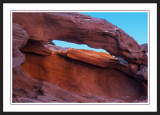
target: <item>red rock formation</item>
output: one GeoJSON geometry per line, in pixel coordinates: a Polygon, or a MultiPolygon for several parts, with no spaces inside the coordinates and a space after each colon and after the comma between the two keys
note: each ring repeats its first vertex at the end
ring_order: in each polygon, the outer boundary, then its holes
{"type": "Polygon", "coordinates": [[[41,41],[32,40],[28,40],[27,44],[23,47],[22,46],[21,51],[26,52],[36,53],[36,54],[48,56],[52,54],[52,53],[49,49],[45,47],[41,41]]]}
{"type": "MultiPolygon", "coordinates": [[[[69,102],[97,102],[98,99],[89,99],[78,95],[71,92],[65,90],[61,88],[56,85],[54,85],[50,83],[44,81],[40,81],[33,78],[31,76],[21,69],[18,73],[13,72],[13,94],[12,98],[14,103],[43,103],[41,102],[48,103],[53,103],[64,102],[62,103],[69,102]]],[[[107,102],[107,100],[102,100],[101,98],[102,102],[107,102]]],[[[114,100],[117,101],[118,103],[118,100],[114,100]]]]}
{"type": "Polygon", "coordinates": [[[105,20],[95,18],[77,13],[13,13],[13,60],[13,102],[138,102],[143,101],[144,96],[146,100],[147,84],[147,60],[146,51],[131,37],[123,31],[105,20]],[[113,55],[124,58],[130,64],[121,64],[118,59],[113,57],[107,53],[97,52],[87,50],[71,49],[58,47],[50,43],[52,39],[57,39],[82,44],[86,44],[91,47],[105,49],[113,55]]]}
{"type": "MultiPolygon", "coordinates": [[[[29,47],[24,45],[26,45],[26,43],[30,46],[30,42],[27,43],[28,38],[29,39],[28,35],[25,30],[21,26],[17,24],[13,24],[13,48],[12,47],[13,55],[12,59],[13,63],[12,65],[13,69],[13,77],[12,75],[13,83],[12,98],[14,103],[26,103],[31,102],[33,103],[38,102],[36,103],[43,102],[54,102],[52,103],[59,102],[96,102],[98,101],[88,99],[77,95],[63,89],[55,85],[48,83],[47,82],[35,79],[27,73],[21,69],[21,65],[23,64],[25,60],[25,56],[24,55],[19,49],[25,47],[29,47]],[[65,98],[64,96],[65,94],[65,98]]],[[[43,55],[43,51],[47,49],[45,48],[44,50],[43,48],[38,46],[36,47],[31,46],[33,49],[33,53],[36,55],[42,56],[43,55]],[[37,49],[38,48],[39,48],[38,53],[35,49],[37,49]]],[[[26,52],[30,52],[31,48],[30,48],[26,50],[28,51],[26,52]]],[[[34,45],[40,43],[37,41],[39,43],[35,43],[34,45]]]]}
{"type": "Polygon", "coordinates": [[[141,63],[143,60],[144,49],[140,46],[138,44],[136,41],[122,30],[116,26],[103,19],[94,18],[87,15],[85,15],[77,13],[59,13],[53,12],[55,13],[13,13],[13,22],[22,25],[25,29],[29,35],[31,39],[38,40],[49,41],[57,39],[80,44],[86,44],[91,47],[96,48],[101,48],[106,50],[112,55],[114,55],[118,57],[122,57],[129,61],[136,63],[141,63]]]}
{"type": "Polygon", "coordinates": [[[13,62],[12,67],[15,72],[19,71],[19,70],[21,66],[21,64],[23,64],[25,60],[24,54],[18,49],[22,48],[27,42],[27,41],[29,38],[28,33],[27,35],[26,31],[22,28],[23,27],[17,24],[13,24],[13,35],[12,46],[13,44],[12,53],[12,60],[13,62]]]}
{"type": "Polygon", "coordinates": [[[100,62],[98,58],[102,54],[96,52],[84,50],[69,49],[66,53],[67,58],[63,55],[59,55],[63,53],[62,52],[58,53],[54,53],[50,56],[42,56],[30,53],[25,53],[26,58],[26,62],[23,64],[22,68],[29,74],[33,77],[39,80],[45,81],[49,83],[55,84],[66,90],[82,96],[85,97],[104,98],[104,101],[116,99],[126,102],[131,102],[140,98],[146,95],[145,89],[142,85],[132,78],[129,78],[128,76],[121,72],[116,70],[109,66],[110,62],[110,59],[112,63],[115,59],[115,64],[117,60],[108,54],[104,54],[101,58],[102,60],[100,62]],[[76,59],[73,55],[67,55],[72,53],[76,55],[76,59]],[[105,66],[100,64],[105,63],[105,66]],[[91,54],[94,57],[90,57],[91,54]],[[82,58],[84,57],[88,57],[88,59],[86,58],[82,58]],[[94,63],[94,61],[96,62],[98,63],[94,63]],[[104,56],[105,58],[102,59],[104,56]],[[79,53],[78,55],[76,54],[79,53]]]}
{"type": "Polygon", "coordinates": [[[104,52],[97,52],[89,50],[75,49],[70,49],[65,52],[60,52],[60,53],[58,52],[56,53],[66,55],[67,57],[78,60],[91,64],[96,65],[101,67],[105,67],[112,66],[112,64],[116,64],[119,63],[119,60],[104,52]]]}
{"type": "Polygon", "coordinates": [[[148,44],[142,44],[141,47],[143,47],[146,51],[148,54],[148,44]]]}

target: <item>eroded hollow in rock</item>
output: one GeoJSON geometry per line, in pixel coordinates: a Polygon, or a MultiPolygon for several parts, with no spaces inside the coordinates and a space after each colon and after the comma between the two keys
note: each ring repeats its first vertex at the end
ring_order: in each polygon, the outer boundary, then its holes
{"type": "Polygon", "coordinates": [[[49,83],[54,84],[65,90],[83,97],[88,98],[93,101],[94,100],[105,102],[109,100],[120,100],[123,102],[133,102],[137,100],[141,100],[144,97],[146,97],[146,93],[145,88],[141,83],[132,78],[128,77],[126,69],[128,69],[124,65],[120,64],[118,59],[104,52],[97,52],[89,50],[64,48],[59,48],[59,50],[54,50],[58,47],[53,44],[47,44],[46,42],[44,47],[43,42],[34,40],[28,40],[27,44],[20,50],[25,54],[25,62],[22,66],[22,69],[26,72],[32,77],[38,80],[45,81],[49,83]],[[120,71],[119,68],[123,70],[123,71],[120,71]],[[126,71],[126,73],[122,72],[126,71]]]}

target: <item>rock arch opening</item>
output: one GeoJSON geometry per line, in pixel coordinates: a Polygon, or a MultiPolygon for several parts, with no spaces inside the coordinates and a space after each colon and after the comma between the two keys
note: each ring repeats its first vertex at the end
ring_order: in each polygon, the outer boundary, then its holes
{"type": "MultiPolygon", "coordinates": [[[[136,42],[133,38],[129,36],[122,30],[113,25],[105,20],[98,19],[77,13],[61,13],[61,15],[58,13],[13,13],[13,22],[17,24],[13,27],[14,31],[13,42],[14,40],[13,50],[19,51],[19,49],[23,52],[24,56],[20,51],[17,55],[13,55],[14,59],[13,61],[17,68],[23,69],[25,73],[21,72],[18,76],[25,76],[26,72],[30,78],[27,76],[28,81],[24,78],[23,77],[19,78],[14,75],[14,81],[18,81],[16,80],[22,81],[17,84],[14,82],[14,93],[18,93],[16,92],[17,86],[25,88],[25,92],[29,92],[33,85],[32,83],[28,82],[29,81],[31,77],[38,81],[44,81],[44,84],[40,85],[43,92],[43,97],[38,97],[35,99],[42,101],[41,99],[43,98],[43,102],[51,102],[55,99],[60,102],[129,102],[142,101],[142,97],[146,97],[146,91],[147,87],[141,81],[137,81],[135,77],[138,70],[140,76],[143,69],[142,63],[145,64],[143,50],[136,42]],[[95,52],[90,50],[76,49],[70,49],[60,48],[57,50],[51,50],[55,49],[55,45],[48,43],[53,40],[71,41],[80,44],[85,44],[91,47],[97,48],[101,48],[108,51],[111,55],[104,52],[95,52]],[[110,55],[122,57],[130,63],[130,67],[120,63],[118,59],[110,55]],[[20,63],[16,63],[15,59],[19,58],[24,57],[25,54],[25,59],[23,58],[20,63]],[[29,39],[24,47],[18,46],[17,45],[21,45],[26,39],[29,39]],[[23,81],[30,86],[28,89],[23,85],[23,81]],[[46,100],[45,96],[49,96],[48,100],[46,100]],[[66,95],[67,99],[62,96],[66,95]],[[132,68],[132,72],[128,69],[132,68]],[[140,64],[138,69],[137,64],[140,64]],[[91,20],[85,20],[89,18],[91,20]],[[127,76],[133,76],[131,78],[127,76]],[[20,65],[24,62],[22,66],[20,65]],[[48,92],[51,91],[52,93],[48,92]]],[[[28,99],[34,98],[25,95],[28,99]]]]}
{"type": "MultiPolygon", "coordinates": [[[[64,48],[65,47],[66,48],[70,48],[81,49],[92,50],[98,52],[106,52],[104,49],[100,49],[92,48],[88,46],[85,44],[78,44],[64,41],[58,40],[54,40],[52,41],[56,46],[60,46],[64,48]]],[[[108,53],[108,52],[107,51],[107,53],[108,53]]]]}
{"type": "MultiPolygon", "coordinates": [[[[25,55],[25,62],[22,66],[22,69],[34,78],[38,80],[47,82],[56,85],[65,90],[79,95],[85,98],[93,98],[90,100],[107,101],[117,99],[117,101],[125,101],[129,102],[134,100],[138,100],[145,96],[145,92],[144,87],[141,83],[137,82],[135,79],[128,77],[129,72],[126,66],[120,64],[118,60],[112,56],[104,52],[97,52],[89,50],[77,49],[72,49],[60,48],[59,50],[55,50],[55,45],[48,43],[43,43],[42,41],[32,40],[29,39],[25,46],[20,49],[25,55]]],[[[42,90],[44,94],[45,96],[45,91],[42,90]]]]}
{"type": "MultiPolygon", "coordinates": [[[[52,40],[51,44],[53,45],[53,44],[57,46],[56,48],[55,46],[55,50],[57,48],[58,49],[62,48],[67,49],[71,48],[80,49],[92,50],[98,52],[104,52],[110,54],[110,53],[103,49],[98,49],[87,46],[89,45],[83,44],[78,44],[70,42],[63,41],[59,40],[52,40]]],[[[124,60],[125,59],[121,57],[117,57],[113,55],[112,56],[119,59],[120,63],[124,64],[128,64],[128,62],[124,60]]]]}

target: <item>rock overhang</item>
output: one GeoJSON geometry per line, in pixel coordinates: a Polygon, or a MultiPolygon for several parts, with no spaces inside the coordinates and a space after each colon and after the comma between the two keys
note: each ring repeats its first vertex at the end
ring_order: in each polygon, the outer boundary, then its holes
{"type": "MultiPolygon", "coordinates": [[[[48,48],[43,45],[44,43],[48,43],[56,39],[81,44],[85,44],[91,47],[97,48],[101,48],[107,50],[111,54],[119,57],[123,57],[129,64],[129,69],[118,62],[118,60],[112,57],[108,58],[104,56],[103,58],[96,54],[96,55],[92,56],[92,63],[86,56],[90,56],[88,51],[81,50],[69,49],[62,51],[57,52],[57,54],[62,54],[70,58],[102,67],[108,67],[112,65],[114,69],[118,69],[128,75],[133,74],[133,76],[145,76],[145,79],[147,79],[146,74],[144,74],[143,70],[147,71],[146,66],[144,67],[144,63],[146,64],[145,56],[146,59],[145,51],[133,38],[128,35],[122,30],[113,25],[105,20],[101,19],[98,19],[84,15],[76,13],[67,13],[69,14],[61,13],[13,13],[13,21],[17,25],[13,28],[17,27],[23,28],[27,35],[27,39],[23,41],[22,39],[18,40],[25,43],[20,43],[20,47],[17,47],[14,42],[14,45],[17,51],[21,50],[24,54],[28,52],[33,53],[44,56],[52,56],[52,51],[48,48]],[[110,62],[108,66],[108,62],[110,62]],[[100,60],[97,62],[95,61],[100,60]],[[25,41],[28,40],[28,42],[25,41]],[[85,53],[88,52],[88,54],[85,53]]],[[[24,56],[20,63],[17,63],[16,67],[19,68],[24,62],[24,56]]],[[[20,54],[19,55],[21,58],[20,54]]],[[[19,58],[14,58],[17,59],[19,58]]]]}

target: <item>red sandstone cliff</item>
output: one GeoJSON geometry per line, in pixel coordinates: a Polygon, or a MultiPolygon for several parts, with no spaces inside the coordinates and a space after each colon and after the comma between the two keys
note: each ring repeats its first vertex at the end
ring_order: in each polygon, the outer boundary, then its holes
{"type": "Polygon", "coordinates": [[[146,50],[142,47],[131,37],[122,30],[103,19],[99,19],[77,13],[13,13],[13,79],[13,102],[139,102],[147,100],[147,59],[146,50]],[[61,48],[49,43],[55,39],[62,40],[82,44],[86,44],[91,47],[106,49],[110,54],[88,50],[61,48]],[[129,63],[125,64],[120,63],[119,59],[112,56],[111,55],[122,57],[129,63]]]}

